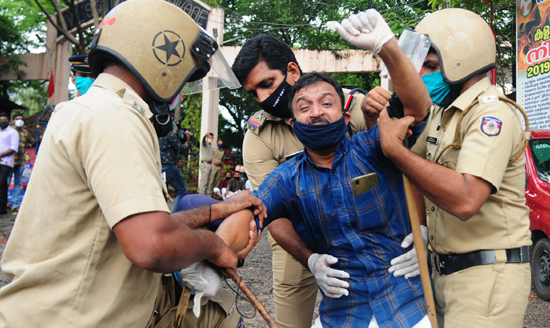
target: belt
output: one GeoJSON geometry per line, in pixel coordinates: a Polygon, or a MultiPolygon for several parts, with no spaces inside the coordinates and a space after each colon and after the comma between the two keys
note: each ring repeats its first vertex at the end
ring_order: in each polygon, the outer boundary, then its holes
{"type": "Polygon", "coordinates": [[[205,163],[210,164],[213,162],[209,161],[201,161],[201,163],[205,163]]]}
{"type": "MultiPolygon", "coordinates": [[[[496,261],[496,255],[494,250],[481,250],[463,254],[442,254],[442,255],[434,253],[436,270],[441,274],[447,275],[475,266],[494,264],[496,261]]],[[[524,263],[529,262],[529,246],[522,246],[522,247],[506,250],[506,254],[507,258],[506,263],[524,263]]]]}
{"type": "Polygon", "coordinates": [[[211,164],[217,167],[220,167],[221,165],[222,164],[213,163],[211,164]]]}

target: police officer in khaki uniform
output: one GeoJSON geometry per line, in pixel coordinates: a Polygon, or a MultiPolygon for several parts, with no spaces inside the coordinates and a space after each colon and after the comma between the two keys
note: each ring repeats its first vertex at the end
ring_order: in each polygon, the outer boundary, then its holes
{"type": "Polygon", "coordinates": [[[261,202],[243,191],[228,201],[170,215],[165,196],[166,192],[162,179],[158,137],[166,134],[172,127],[167,106],[186,82],[203,78],[209,70],[217,47],[213,38],[209,36],[180,8],[162,0],[129,0],[112,9],[104,19],[113,23],[97,28],[89,54],[90,66],[97,80],[85,95],[57,106],[42,141],[42,150],[36,161],[32,178],[2,259],[2,270],[12,282],[0,289],[0,327],[145,327],[152,314],[161,272],[171,272],[206,258],[220,267],[236,268],[237,254],[212,232],[193,229],[252,205],[261,211],[261,202]]]}
{"type": "Polygon", "coordinates": [[[210,178],[212,166],[212,161],[213,157],[211,144],[213,140],[213,133],[208,132],[204,135],[201,142],[200,147],[200,158],[199,171],[200,175],[199,188],[199,194],[205,195],[209,195],[213,192],[209,190],[210,178]]]}
{"type": "Polygon", "coordinates": [[[220,180],[222,176],[223,158],[224,158],[223,141],[218,139],[217,144],[217,148],[212,149],[212,165],[210,175],[210,179],[208,191],[212,196],[213,189],[219,185],[220,180]]]}
{"type": "Polygon", "coordinates": [[[488,80],[486,72],[495,67],[496,48],[493,33],[485,21],[475,13],[461,9],[444,9],[428,16],[419,23],[415,31],[429,35],[435,54],[426,59],[440,66],[442,71],[424,75],[423,80],[427,84],[432,100],[446,98],[443,94],[454,95],[452,104],[433,110],[426,129],[410,152],[401,143],[412,118],[390,119],[385,111],[380,115],[379,124],[383,150],[409,178],[427,199],[429,239],[437,271],[433,273],[437,314],[440,327],[521,327],[530,291],[530,266],[528,262],[530,239],[528,210],[524,196],[525,174],[524,148],[530,133],[523,131],[515,103],[511,104],[488,80]]]}
{"type": "MultiPolygon", "coordinates": [[[[291,47],[269,35],[259,35],[246,42],[237,56],[232,67],[235,74],[248,93],[253,97],[262,109],[254,114],[247,122],[248,129],[243,142],[243,159],[247,175],[251,182],[252,188],[256,189],[273,170],[297,153],[304,150],[303,144],[298,140],[291,127],[290,122],[291,113],[288,107],[288,94],[292,85],[299,79],[302,74],[291,47]]],[[[281,328],[309,328],[311,325],[317,292],[317,285],[311,272],[280,246],[275,239],[284,238],[290,241],[298,238],[289,221],[280,219],[270,224],[268,238],[273,250],[273,262],[275,313],[276,320],[281,328]]],[[[356,91],[348,108],[351,114],[351,133],[367,130],[367,123],[371,126],[376,125],[376,117],[366,122],[360,107],[364,96],[356,91]]],[[[347,101],[349,95],[349,91],[344,93],[347,101]]],[[[301,250],[297,243],[293,249],[301,250]]]]}

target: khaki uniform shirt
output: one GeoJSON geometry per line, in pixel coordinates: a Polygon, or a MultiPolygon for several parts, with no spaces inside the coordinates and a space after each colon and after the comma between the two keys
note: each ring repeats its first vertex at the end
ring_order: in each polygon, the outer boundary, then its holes
{"type": "Polygon", "coordinates": [[[523,155],[510,165],[509,161],[522,150],[524,135],[518,115],[514,107],[497,99],[501,93],[485,78],[468,89],[447,109],[437,108],[432,112],[426,128],[412,150],[433,163],[445,147],[453,142],[459,116],[474,100],[479,99],[479,104],[473,107],[464,118],[460,127],[460,137],[461,149],[449,148],[443,154],[437,163],[461,173],[466,173],[483,179],[492,185],[493,191],[477,213],[465,223],[446,212],[427,199],[429,239],[433,250],[438,254],[463,253],[479,250],[507,249],[530,245],[529,212],[524,195],[525,181],[525,159],[523,155]]]}
{"type": "Polygon", "coordinates": [[[209,143],[207,141],[203,142],[201,140],[200,149],[200,159],[201,163],[203,161],[212,162],[213,156],[213,150],[209,143]]]}
{"type": "Polygon", "coordinates": [[[106,73],[100,75],[87,94],[72,101],[58,104],[46,130],[26,194],[2,260],[2,269],[12,282],[0,290],[0,327],[91,327],[145,327],[151,315],[160,280],[160,274],[144,270],[130,262],[124,255],[112,229],[118,222],[134,214],[155,211],[169,212],[164,194],[158,141],[153,126],[149,120],[152,115],[147,105],[125,82],[106,73]]]}
{"type": "MultiPolygon", "coordinates": [[[[247,125],[248,130],[243,141],[243,159],[245,170],[253,188],[256,189],[271,172],[287,160],[287,156],[304,150],[304,146],[297,138],[290,125],[290,119],[281,119],[261,110],[252,116],[247,125]],[[250,123],[251,119],[254,123],[250,123]]],[[[351,118],[349,125],[354,133],[367,130],[367,126],[361,109],[361,105],[364,95],[358,93],[354,93],[355,100],[350,110],[351,118]]],[[[345,100],[349,93],[344,90],[345,100]]]]}
{"type": "Polygon", "coordinates": [[[223,161],[224,153],[223,149],[217,147],[212,150],[212,157],[213,155],[212,163],[221,165],[223,161]]]}

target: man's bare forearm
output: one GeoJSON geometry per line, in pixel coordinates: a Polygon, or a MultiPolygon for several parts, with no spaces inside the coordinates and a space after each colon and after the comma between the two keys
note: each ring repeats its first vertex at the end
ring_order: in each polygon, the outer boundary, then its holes
{"type": "Polygon", "coordinates": [[[236,256],[217,235],[207,230],[194,230],[164,212],[149,212],[131,216],[123,220],[112,228],[115,233],[125,255],[130,261],[144,269],[159,272],[169,272],[178,270],[192,263],[206,259],[216,261],[223,267],[233,267],[233,263],[219,261],[227,252],[231,252],[228,258],[231,262],[234,257],[236,265],[236,256]]]}
{"type": "Polygon", "coordinates": [[[247,245],[249,241],[249,231],[250,221],[254,219],[251,210],[242,210],[231,215],[223,221],[216,231],[216,234],[234,251],[239,251],[247,245]]]}
{"type": "Polygon", "coordinates": [[[404,115],[411,115],[415,117],[415,123],[422,121],[426,116],[432,103],[427,89],[421,78],[407,58],[400,49],[394,37],[382,47],[379,54],[388,69],[390,74],[393,78],[392,80],[394,88],[404,106],[404,115]]]}
{"type": "Polygon", "coordinates": [[[210,223],[220,219],[224,219],[234,213],[244,209],[250,208],[254,208],[254,215],[258,216],[261,223],[267,215],[265,206],[260,199],[252,195],[252,193],[248,191],[242,191],[235,194],[228,200],[221,202],[215,202],[210,205],[206,205],[184,211],[173,213],[172,216],[184,223],[191,228],[203,227],[210,223]]]}
{"type": "Polygon", "coordinates": [[[314,253],[298,235],[295,231],[290,220],[283,218],[281,218],[274,221],[268,225],[268,229],[272,236],[278,244],[308,269],[308,258],[314,253]]]}
{"type": "Polygon", "coordinates": [[[218,219],[211,218],[211,210],[210,205],[204,205],[198,207],[183,211],[172,213],[171,216],[186,224],[189,227],[193,229],[206,226],[211,222],[218,219]]]}
{"type": "Polygon", "coordinates": [[[479,209],[489,195],[491,190],[490,184],[479,178],[466,174],[462,174],[453,170],[440,165],[435,164],[426,160],[406,149],[401,144],[401,151],[396,155],[388,155],[396,165],[411,181],[420,192],[442,209],[464,221],[472,217],[479,209]]]}

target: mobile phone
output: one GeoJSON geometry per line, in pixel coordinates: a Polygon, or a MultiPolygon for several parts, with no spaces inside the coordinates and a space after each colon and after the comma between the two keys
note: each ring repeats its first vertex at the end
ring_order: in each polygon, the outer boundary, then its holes
{"type": "Polygon", "coordinates": [[[369,190],[370,190],[376,186],[379,182],[378,175],[374,172],[368,174],[354,178],[352,180],[352,185],[353,191],[355,196],[358,196],[369,190]]]}

